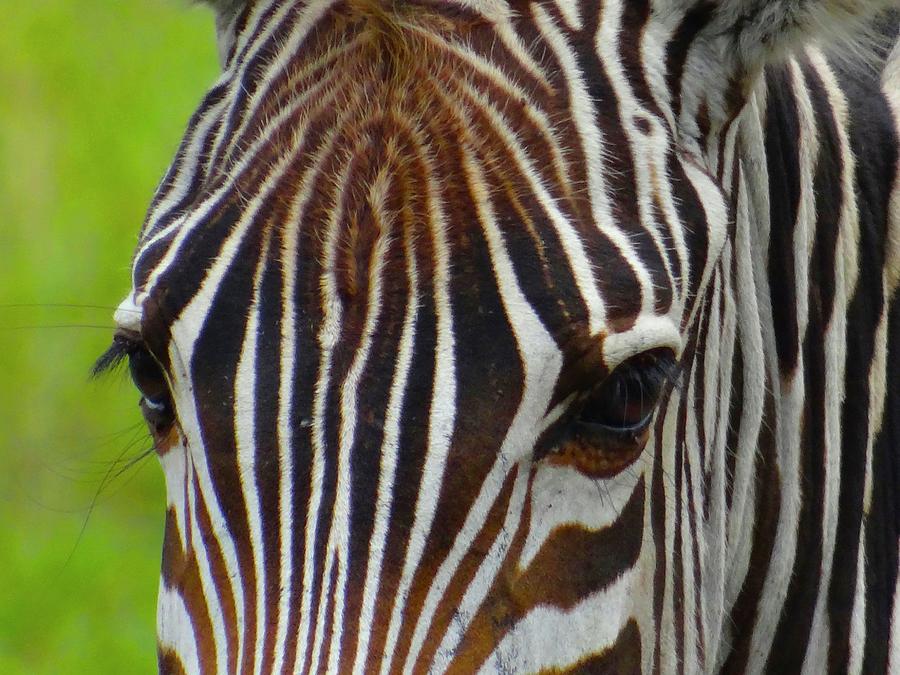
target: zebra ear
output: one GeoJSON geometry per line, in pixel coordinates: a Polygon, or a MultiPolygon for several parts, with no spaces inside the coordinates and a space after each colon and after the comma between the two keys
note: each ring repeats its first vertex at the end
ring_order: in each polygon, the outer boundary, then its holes
{"type": "Polygon", "coordinates": [[[900,9],[900,0],[719,0],[713,10],[713,21],[717,33],[725,38],[731,51],[745,72],[758,72],[759,68],[812,41],[834,45],[840,50],[866,52],[868,46],[874,46],[873,19],[890,8],[900,9]]]}
{"type": "Polygon", "coordinates": [[[248,2],[248,0],[200,0],[205,4],[211,7],[216,13],[216,27],[218,47],[220,62],[224,67],[226,63],[235,39],[235,26],[236,20],[248,2]]]}
{"type": "Polygon", "coordinates": [[[247,0],[201,0],[206,4],[210,6],[219,13],[233,14],[240,10],[241,7],[247,4],[247,0]]]}

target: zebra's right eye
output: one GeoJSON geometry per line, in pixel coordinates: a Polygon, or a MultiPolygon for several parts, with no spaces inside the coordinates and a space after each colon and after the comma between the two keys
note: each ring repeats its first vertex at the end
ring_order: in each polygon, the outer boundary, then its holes
{"type": "Polygon", "coordinates": [[[161,367],[156,360],[142,344],[133,343],[130,347],[128,354],[130,375],[141,396],[140,407],[147,423],[155,434],[163,434],[174,422],[175,416],[168,384],[161,367]]]}
{"type": "Polygon", "coordinates": [[[93,370],[95,376],[113,368],[127,357],[131,378],[141,397],[139,405],[146,421],[152,433],[157,436],[163,435],[171,428],[176,418],[168,383],[161,366],[148,350],[139,335],[122,332],[115,336],[112,347],[99,359],[93,370]]]}
{"type": "Polygon", "coordinates": [[[140,406],[144,417],[154,436],[161,436],[167,433],[174,423],[176,417],[168,382],[161,366],[149,351],[138,333],[122,330],[115,335],[112,346],[98,359],[92,370],[92,375],[96,377],[115,368],[127,358],[130,374],[134,384],[141,395],[140,406]]]}

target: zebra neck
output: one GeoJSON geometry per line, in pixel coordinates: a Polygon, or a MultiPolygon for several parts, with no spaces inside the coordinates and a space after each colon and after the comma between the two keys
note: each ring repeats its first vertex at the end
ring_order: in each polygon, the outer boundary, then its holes
{"type": "Polygon", "coordinates": [[[852,672],[883,657],[889,635],[865,636],[866,626],[889,626],[892,588],[860,593],[874,579],[897,578],[895,499],[892,495],[872,493],[872,471],[894,466],[891,435],[897,424],[897,394],[884,404],[890,367],[886,348],[897,340],[898,310],[890,305],[897,288],[897,224],[895,115],[876,75],[842,72],[813,50],[768,71],[734,125],[707,143],[709,162],[730,195],[735,222],[704,307],[708,321],[704,359],[719,366],[712,374],[696,363],[691,384],[705,395],[706,438],[721,444],[725,461],[707,474],[707,578],[702,582],[712,598],[721,593],[721,615],[709,607],[710,631],[721,630],[715,662],[727,672],[825,672],[829,667],[852,672]],[[722,405],[729,410],[726,430],[713,426],[722,405]],[[873,561],[869,548],[874,540],[890,542],[873,561]],[[885,138],[881,146],[866,145],[865,138],[885,138]],[[718,361],[710,361],[710,338],[715,344],[718,361]],[[732,635],[731,625],[747,628],[732,635]]]}

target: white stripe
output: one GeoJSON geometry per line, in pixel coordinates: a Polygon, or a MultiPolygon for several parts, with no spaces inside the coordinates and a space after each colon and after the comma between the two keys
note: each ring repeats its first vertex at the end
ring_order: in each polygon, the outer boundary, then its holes
{"type": "MultiPolygon", "coordinates": [[[[392,383],[386,411],[376,501],[376,509],[364,584],[359,626],[358,647],[352,671],[355,675],[363,675],[369,648],[376,601],[380,586],[380,578],[385,550],[398,456],[401,416],[412,360],[415,341],[419,298],[419,282],[413,231],[408,227],[404,234],[406,258],[408,270],[409,296],[398,351],[396,369],[392,383]]],[[[427,172],[429,219],[443,229],[445,221],[439,189],[434,178],[433,168],[422,146],[418,145],[417,154],[429,168],[427,172]]]]}
{"type": "MultiPolygon", "coordinates": [[[[569,611],[542,605],[534,609],[506,635],[479,671],[479,675],[492,675],[503,671],[501,664],[515,663],[517,672],[550,672],[563,671],[576,666],[587,655],[598,654],[614,644],[625,625],[635,590],[641,582],[640,575],[634,570],[628,570],[609,587],[583,600],[569,611]],[[597,616],[607,617],[606,621],[598,622],[597,616]]],[[[652,641],[652,635],[643,637],[652,641]]]]}
{"type": "Polygon", "coordinates": [[[350,496],[353,484],[351,453],[356,437],[360,379],[369,360],[373,339],[383,309],[382,288],[387,254],[395,224],[385,202],[391,179],[386,169],[382,169],[369,190],[368,204],[379,235],[374,245],[370,260],[368,296],[366,300],[366,315],[361,342],[341,389],[337,482],[334,511],[325,568],[330,570],[332,559],[337,559],[337,579],[333,601],[333,616],[328,618],[332,625],[328,670],[335,673],[339,671],[344,621],[343,617],[348,580],[347,568],[351,521],[350,496]]]}
{"type": "Polygon", "coordinates": [[[256,369],[258,353],[257,337],[260,331],[259,313],[261,284],[271,240],[271,229],[269,229],[259,256],[253,281],[253,298],[246,327],[245,337],[239,357],[234,384],[234,429],[236,444],[236,460],[242,495],[242,500],[246,508],[251,560],[255,573],[256,613],[256,624],[255,673],[261,673],[265,635],[266,603],[266,563],[262,533],[262,511],[256,476],[257,447],[256,442],[256,369]]]}
{"type": "MultiPolygon", "coordinates": [[[[642,64],[661,64],[666,62],[666,52],[673,39],[675,32],[679,27],[681,21],[680,17],[663,19],[660,12],[654,8],[655,17],[647,23],[641,35],[640,46],[640,60],[642,64]]],[[[656,105],[663,117],[667,128],[674,129],[678,128],[675,113],[672,108],[672,97],[673,93],[667,81],[667,73],[665,68],[653,67],[643,67],[643,74],[646,79],[648,87],[656,105]]]]}
{"type": "Polygon", "coordinates": [[[542,7],[533,4],[532,8],[537,26],[560,64],[565,79],[569,86],[569,96],[571,104],[571,118],[577,130],[587,164],[585,171],[587,176],[595,226],[606,236],[630,266],[639,282],[642,292],[641,314],[652,314],[652,292],[653,284],[645,265],[631,244],[627,234],[616,225],[608,189],[604,180],[607,170],[603,159],[604,145],[602,134],[596,122],[596,108],[587,90],[582,71],[568,43],[542,7]]]}
{"type": "MultiPolygon", "coordinates": [[[[194,628],[190,614],[183,599],[177,590],[171,590],[161,586],[159,590],[158,603],[158,614],[157,639],[159,649],[170,651],[177,656],[184,672],[190,674],[201,674],[201,669],[194,628]]],[[[224,667],[220,662],[220,668],[224,667]]]]}
{"type": "Polygon", "coordinates": [[[157,455],[164,475],[168,510],[174,514],[176,526],[178,530],[181,553],[187,556],[190,534],[188,520],[188,476],[189,472],[188,461],[188,453],[179,443],[161,455],[157,455]]]}
{"type": "MultiPolygon", "coordinates": [[[[715,419],[715,433],[707,427],[707,436],[713,440],[708,443],[706,454],[708,478],[706,490],[709,500],[709,514],[703,530],[704,540],[701,544],[702,583],[701,588],[706,656],[704,666],[705,670],[715,670],[716,649],[723,636],[723,624],[725,620],[725,593],[729,571],[725,567],[727,559],[728,528],[726,494],[726,483],[734,477],[728,476],[725,461],[730,452],[735,452],[736,448],[728,447],[727,440],[732,406],[735,346],[737,341],[737,314],[735,280],[732,276],[737,254],[734,249],[736,242],[728,242],[724,248],[720,264],[724,303],[723,316],[719,324],[710,326],[709,330],[721,333],[720,363],[704,365],[714,369],[718,375],[714,390],[707,389],[703,406],[718,409],[719,414],[715,419]],[[712,392],[716,392],[717,399],[712,399],[712,392]]],[[[695,511],[702,521],[703,508],[701,498],[704,489],[695,488],[696,502],[695,511]]],[[[703,478],[699,476],[694,486],[704,486],[703,478]]]]}
{"type": "MultiPolygon", "coordinates": [[[[732,479],[732,502],[728,517],[728,525],[725,568],[732,571],[726,579],[725,611],[729,612],[737,598],[746,576],[752,538],[751,529],[746,527],[748,515],[755,511],[755,465],[759,435],[762,422],[766,388],[765,369],[765,352],[757,294],[757,288],[763,295],[761,302],[767,305],[768,282],[763,270],[753,266],[753,251],[762,251],[760,241],[752,237],[761,229],[768,230],[767,215],[755,215],[748,200],[757,188],[766,184],[767,178],[747,174],[741,161],[738,176],[735,235],[737,326],[741,343],[743,384],[741,394],[742,406],[738,430],[734,475],[732,479]]],[[[748,121],[741,125],[747,132],[760,130],[755,116],[748,116],[748,121]]],[[[762,144],[752,145],[757,135],[748,141],[749,147],[763,148],[762,144]]],[[[751,162],[750,167],[759,167],[759,163],[751,162]]]]}
{"type": "MultiPolygon", "coordinates": [[[[678,638],[675,634],[674,605],[673,556],[675,546],[674,503],[675,452],[662,452],[662,475],[667,478],[662,483],[664,493],[665,521],[661,526],[663,527],[665,561],[656,561],[656,566],[665,563],[665,578],[663,588],[654,585],[653,589],[654,595],[663,594],[662,611],[658,621],[657,629],[659,633],[660,653],[660,673],[676,673],[679,669],[675,661],[674,646],[678,638]]],[[[666,409],[659,412],[664,416],[660,442],[663,448],[676,448],[676,439],[678,411],[681,404],[682,390],[674,389],[666,409]]],[[[647,639],[654,645],[652,634],[647,639]]],[[[659,537],[658,531],[654,536],[659,537]]]]}
{"type": "Polygon", "coordinates": [[[233,608],[239,631],[243,609],[243,605],[239,589],[235,589],[231,580],[235,578],[229,572],[226,579],[218,579],[218,575],[214,573],[206,549],[211,545],[204,537],[212,537],[221,550],[225,564],[226,570],[234,569],[236,557],[230,539],[224,540],[217,531],[207,533],[200,525],[198,518],[198,502],[194,479],[196,474],[201,492],[206,492],[204,498],[209,514],[211,523],[222,523],[221,515],[214,495],[210,495],[209,478],[198,475],[194,465],[196,453],[189,453],[186,449],[185,454],[193,460],[190,464],[187,478],[190,515],[190,552],[196,557],[199,577],[205,605],[208,611],[213,633],[213,639],[218,667],[224,669],[227,665],[227,633],[224,621],[222,602],[216,580],[231,591],[234,604],[233,608]],[[207,487],[202,486],[205,481],[207,487]]]}
{"type": "MultiPolygon", "coordinates": [[[[277,626],[274,650],[273,673],[282,674],[287,646],[287,630],[291,612],[291,600],[293,592],[293,578],[294,514],[293,507],[294,485],[294,455],[293,436],[297,422],[292,416],[295,390],[293,377],[297,354],[295,303],[295,281],[299,257],[298,228],[294,226],[300,207],[300,199],[295,199],[281,235],[283,243],[280,258],[283,271],[281,342],[279,373],[279,402],[277,420],[277,439],[279,451],[279,506],[278,510],[280,549],[280,582],[277,626]]],[[[309,188],[305,195],[299,195],[308,198],[309,188]]]]}
{"type": "MultiPolygon", "coordinates": [[[[681,583],[673,588],[673,593],[681,598],[683,617],[683,632],[680,637],[683,645],[683,672],[700,672],[698,657],[698,638],[696,617],[703,618],[702,595],[700,607],[695,606],[695,589],[703,580],[694,577],[694,565],[693,548],[702,544],[703,531],[701,525],[702,506],[698,501],[700,494],[699,486],[705,484],[699,480],[702,470],[700,463],[700,442],[696,414],[691,414],[699,378],[704,375],[700,368],[694,368],[686,399],[691,403],[685,422],[685,439],[682,452],[680,502],[677,506],[680,512],[681,564],[681,583]],[[696,517],[697,541],[691,532],[692,512],[696,517]],[[693,483],[694,501],[689,499],[688,480],[693,483]]],[[[710,443],[705,448],[707,453],[715,451],[710,443]]],[[[716,322],[711,320],[709,325],[716,326],[716,322]]]]}
{"type": "MultiPolygon", "coordinates": [[[[728,208],[721,190],[711,177],[700,167],[682,156],[678,156],[677,160],[700,200],[704,213],[704,226],[708,241],[705,265],[696,292],[698,298],[703,296],[710,279],[716,267],[715,262],[720,254],[728,232],[728,208]]],[[[684,259],[682,274],[686,278],[697,274],[698,270],[691,270],[688,274],[689,260],[684,259]]],[[[702,303],[694,300],[691,316],[682,325],[689,325],[702,303]]]]}
{"type": "Polygon", "coordinates": [[[696,410],[695,406],[691,406],[689,417],[695,418],[702,415],[706,439],[705,457],[706,465],[704,469],[708,472],[710,463],[719,448],[713,444],[717,429],[717,420],[728,416],[728,408],[724,406],[718,386],[718,381],[723,365],[720,352],[722,337],[722,326],[721,303],[723,292],[723,277],[727,277],[730,270],[721,260],[717,272],[712,280],[711,294],[707,295],[710,299],[705,318],[705,344],[703,353],[696,356],[696,363],[702,363],[703,384],[705,392],[705,398],[702,410],[696,410]]]}
{"type": "MultiPolygon", "coordinates": [[[[577,3],[572,0],[555,0],[554,2],[564,21],[568,28],[573,31],[579,31],[583,30],[583,26],[579,8],[577,3]]],[[[604,7],[604,9],[608,8],[612,3],[607,3],[604,7]]]]}
{"type": "MultiPolygon", "coordinates": [[[[825,448],[821,573],[809,639],[810,647],[803,667],[806,674],[815,675],[826,670],[830,632],[827,603],[831,584],[840,506],[842,432],[841,428],[842,406],[845,396],[845,384],[848,303],[854,293],[858,277],[857,243],[859,226],[855,190],[855,162],[846,132],[849,122],[847,103],[824,57],[816,51],[809,50],[808,55],[828,94],[829,102],[833,108],[842,168],[841,183],[843,203],[839,221],[835,253],[835,295],[831,321],[824,336],[825,354],[825,448]]],[[[860,528],[859,549],[864,550],[865,523],[860,528]]],[[[871,437],[867,449],[867,465],[871,462],[871,437]]],[[[870,401],[870,411],[878,407],[876,401],[870,401]]]]}
{"type": "MultiPolygon", "coordinates": [[[[753,631],[747,669],[749,673],[761,672],[771,648],[781,611],[786,597],[795,559],[801,502],[800,468],[801,418],[805,393],[803,351],[799,350],[796,374],[788,380],[779,375],[771,380],[775,383],[777,420],[777,465],[781,483],[780,505],[775,540],[759,604],[756,624],[753,631]]],[[[797,299],[796,310],[799,346],[804,341],[808,324],[808,273],[810,241],[815,225],[815,218],[812,168],[815,161],[815,142],[811,135],[811,111],[808,98],[804,97],[800,85],[802,74],[793,60],[790,65],[800,118],[799,154],[801,195],[794,235],[794,281],[797,299]]],[[[773,345],[770,355],[778,354],[773,345]]]]}
{"type": "Polygon", "coordinates": [[[339,197],[325,225],[322,266],[322,274],[320,278],[322,320],[318,336],[320,363],[316,380],[312,427],[312,442],[313,456],[311,476],[311,493],[305,526],[305,555],[301,623],[294,672],[300,672],[305,654],[304,649],[308,648],[312,636],[312,669],[319,663],[325,626],[326,595],[332,570],[328,567],[317,570],[315,563],[316,544],[319,538],[328,536],[328,532],[319,530],[327,527],[320,513],[325,463],[325,456],[328,450],[324,436],[326,418],[330,410],[326,409],[326,402],[331,382],[333,352],[339,341],[343,311],[334,275],[338,246],[344,217],[343,204],[339,196],[347,193],[350,170],[350,162],[343,162],[341,174],[336,178],[332,194],[339,197]],[[315,579],[320,581],[318,610],[313,624],[311,614],[312,590],[315,579]]]}
{"type": "MultiPolygon", "coordinates": [[[[862,675],[865,652],[867,626],[866,625],[866,581],[865,548],[866,521],[864,518],[860,528],[860,539],[861,545],[858,546],[856,580],[850,623],[849,652],[847,673],[854,675],[862,675]]],[[[898,609],[895,603],[894,608],[894,620],[891,627],[890,660],[893,661],[894,639],[898,624],[896,620],[898,609]]],[[[888,674],[898,672],[889,667],[888,674]]]]}
{"type": "MultiPolygon", "coordinates": [[[[411,672],[423,644],[432,617],[461,558],[481,528],[469,528],[476,522],[483,522],[499,494],[508,473],[524,460],[536,437],[536,427],[543,415],[562,366],[562,354],[529,304],[519,285],[492,207],[482,168],[478,163],[472,148],[466,144],[463,149],[463,166],[480,223],[487,241],[499,293],[517,344],[524,373],[523,392],[520,404],[495,461],[474,504],[467,515],[466,522],[432,584],[416,626],[411,646],[403,672],[411,672]]],[[[495,554],[490,565],[483,564],[464,597],[459,614],[465,618],[467,610],[477,606],[489,587],[489,583],[501,567],[498,562],[505,554],[509,541],[501,544],[499,539],[492,548],[495,554]]],[[[435,658],[439,660],[441,653],[452,653],[466,626],[465,620],[452,623],[435,658]]],[[[518,526],[521,504],[516,504],[512,496],[506,524],[512,529],[503,528],[509,538],[518,526]]]]}
{"type": "Polygon", "coordinates": [[[611,479],[596,479],[583,474],[573,467],[540,462],[534,465],[531,494],[530,523],[517,565],[520,570],[527,569],[555,530],[563,525],[574,524],[585,530],[595,532],[608,528],[618,520],[622,510],[632,496],[645,470],[636,465],[634,471],[626,471],[611,479]]]}

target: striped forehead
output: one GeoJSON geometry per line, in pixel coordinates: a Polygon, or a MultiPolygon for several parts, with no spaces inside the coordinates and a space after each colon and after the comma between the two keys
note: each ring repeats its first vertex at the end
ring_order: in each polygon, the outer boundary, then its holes
{"type": "MultiPolygon", "coordinates": [[[[253,252],[280,263],[296,255],[298,274],[330,275],[336,295],[351,308],[368,302],[374,276],[414,263],[420,276],[436,275],[435,252],[453,259],[448,271],[490,249],[491,236],[522,261],[517,269],[534,272],[519,280],[531,305],[544,308],[543,324],[557,337],[578,325],[589,335],[631,332],[637,325],[678,326],[684,321],[684,303],[700,283],[710,242],[703,228],[686,228],[703,236],[697,243],[683,240],[681,221],[724,220],[721,198],[709,179],[676,150],[665,120],[631,57],[601,38],[604,32],[641,31],[640,18],[610,11],[598,25],[585,26],[577,12],[553,4],[529,6],[518,14],[454,9],[452,13],[422,10],[386,16],[371,9],[379,3],[351,2],[329,6],[275,2],[268,10],[281,16],[262,22],[256,5],[234,45],[228,69],[194,117],[177,158],[156,197],[141,238],[134,269],[137,301],[154,295],[172,320],[186,308],[177,298],[203,298],[202,285],[218,286],[217,274],[254,276],[253,252]]],[[[386,275],[379,292],[389,296],[408,282],[404,275],[386,275]]],[[[500,273],[496,256],[487,255],[480,270],[485,281],[500,273]]]]}

